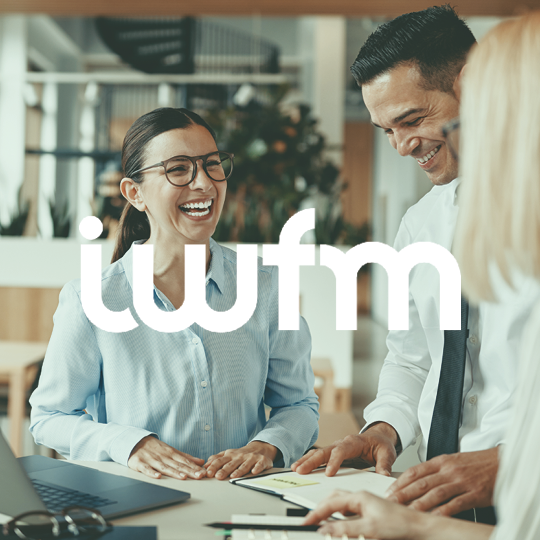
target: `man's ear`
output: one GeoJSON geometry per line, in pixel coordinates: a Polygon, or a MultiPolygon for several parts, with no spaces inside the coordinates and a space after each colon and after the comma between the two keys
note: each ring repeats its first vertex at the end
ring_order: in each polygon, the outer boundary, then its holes
{"type": "Polygon", "coordinates": [[[140,187],[140,185],[135,182],[130,178],[123,178],[120,184],[120,189],[123,195],[127,200],[131,204],[140,211],[146,211],[146,205],[144,201],[140,187]]]}
{"type": "Polygon", "coordinates": [[[454,82],[453,87],[454,93],[458,101],[461,101],[461,93],[464,75],[468,69],[468,64],[465,64],[460,71],[454,82]]]}

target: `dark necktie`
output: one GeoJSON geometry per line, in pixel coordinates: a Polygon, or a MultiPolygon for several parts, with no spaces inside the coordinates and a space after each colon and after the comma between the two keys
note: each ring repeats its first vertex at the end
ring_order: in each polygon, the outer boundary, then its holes
{"type": "MultiPolygon", "coordinates": [[[[468,335],[467,327],[469,306],[466,300],[462,296],[461,301],[461,330],[445,330],[443,354],[438,388],[428,441],[427,454],[428,460],[439,455],[455,453],[459,451],[459,426],[463,397],[463,387],[466,358],[466,343],[468,335]]],[[[459,519],[484,523],[492,525],[496,525],[496,517],[493,507],[470,509],[453,516],[459,519]]]]}
{"type": "Polygon", "coordinates": [[[468,318],[468,303],[462,296],[461,301],[461,330],[444,330],[444,344],[440,376],[427,447],[427,460],[440,455],[458,452],[458,436],[461,413],[464,375],[466,358],[466,342],[468,334],[467,326],[468,318]]]}

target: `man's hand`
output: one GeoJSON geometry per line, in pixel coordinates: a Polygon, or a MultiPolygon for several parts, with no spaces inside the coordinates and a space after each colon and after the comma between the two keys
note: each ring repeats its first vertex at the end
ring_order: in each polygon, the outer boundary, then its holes
{"type": "Polygon", "coordinates": [[[492,504],[494,486],[498,468],[498,448],[474,452],[465,452],[439,456],[411,468],[404,472],[400,477],[389,489],[387,493],[388,500],[407,505],[414,509],[422,511],[428,511],[435,509],[433,513],[450,516],[475,507],[486,507],[492,504]]]}
{"type": "Polygon", "coordinates": [[[245,476],[251,472],[253,474],[259,474],[273,466],[273,462],[276,458],[278,449],[272,445],[261,441],[253,441],[244,447],[237,449],[230,449],[209,457],[205,465],[208,477],[214,477],[219,480],[223,480],[229,477],[234,478],[245,476]]]}
{"type": "Polygon", "coordinates": [[[204,460],[179,451],[156,438],[152,436],[148,436],[144,438],[134,447],[128,460],[128,467],[134,470],[153,478],[160,478],[163,474],[177,479],[184,480],[188,477],[195,479],[199,479],[206,476],[206,472],[202,467],[204,460]]]}
{"type": "Polygon", "coordinates": [[[380,422],[367,429],[364,433],[356,435],[350,435],[341,440],[335,442],[330,446],[316,450],[311,450],[291,466],[292,470],[300,474],[308,474],[316,468],[326,464],[326,476],[334,476],[345,459],[360,458],[372,465],[375,465],[376,472],[387,476],[391,475],[391,468],[397,457],[395,446],[398,441],[398,436],[394,428],[384,422],[380,422]]]}

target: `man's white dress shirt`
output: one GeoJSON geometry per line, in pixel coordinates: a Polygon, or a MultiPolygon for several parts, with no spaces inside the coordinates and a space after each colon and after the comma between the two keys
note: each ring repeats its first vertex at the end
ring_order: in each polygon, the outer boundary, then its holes
{"type": "MultiPolygon", "coordinates": [[[[419,450],[420,459],[425,460],[429,433],[439,380],[444,342],[444,331],[440,330],[439,315],[439,274],[431,264],[419,264],[410,272],[409,331],[390,331],[387,339],[388,353],[380,376],[377,397],[365,410],[366,426],[381,420],[392,425],[400,437],[403,449],[412,444],[421,433],[423,437],[419,450]]],[[[536,281],[523,279],[515,291],[497,291],[506,297],[504,303],[482,303],[478,306],[471,306],[469,313],[469,331],[462,403],[462,416],[459,433],[460,451],[474,451],[492,448],[503,442],[516,380],[521,335],[524,325],[540,295],[540,287],[536,281]]],[[[436,186],[404,215],[394,245],[398,251],[414,242],[433,242],[451,250],[458,211],[456,189],[459,183],[458,178],[446,185],[436,186]]]]}

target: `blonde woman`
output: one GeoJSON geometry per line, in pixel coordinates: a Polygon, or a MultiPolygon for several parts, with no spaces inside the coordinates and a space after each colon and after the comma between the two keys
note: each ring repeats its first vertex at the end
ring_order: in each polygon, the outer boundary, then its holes
{"type": "MultiPolygon", "coordinates": [[[[464,289],[471,301],[489,300],[505,302],[508,286],[502,282],[501,276],[511,286],[527,279],[540,279],[540,72],[538,65],[540,54],[540,12],[500,24],[484,38],[472,53],[465,77],[461,109],[462,139],[460,157],[462,184],[460,191],[460,218],[454,244],[462,274],[464,289]]],[[[344,534],[383,540],[411,539],[464,540],[480,539],[531,540],[540,538],[540,462],[537,457],[540,435],[540,304],[530,317],[523,334],[518,388],[496,485],[495,500],[498,518],[497,527],[472,523],[418,512],[365,493],[335,493],[306,518],[306,524],[318,523],[337,511],[359,515],[358,519],[324,525],[319,532],[340,537],[344,534]]],[[[449,142],[455,141],[456,128],[449,135],[449,142]]]]}

